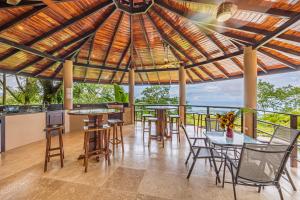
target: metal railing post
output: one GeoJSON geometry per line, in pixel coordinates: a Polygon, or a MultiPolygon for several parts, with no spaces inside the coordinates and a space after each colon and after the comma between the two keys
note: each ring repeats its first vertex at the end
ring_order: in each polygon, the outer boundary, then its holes
{"type": "MultiPolygon", "coordinates": [[[[291,153],[290,158],[290,166],[293,167],[297,167],[298,163],[297,162],[297,140],[294,148],[291,153]]],[[[290,128],[295,129],[297,129],[297,122],[298,116],[296,115],[290,115],[290,128]]]]}
{"type": "Polygon", "coordinates": [[[239,109],[241,110],[241,132],[244,133],[244,113],[243,109],[239,109]]]}
{"type": "Polygon", "coordinates": [[[253,112],[255,113],[252,113],[253,117],[253,128],[252,126],[253,130],[253,138],[257,138],[257,112],[253,112]]]}

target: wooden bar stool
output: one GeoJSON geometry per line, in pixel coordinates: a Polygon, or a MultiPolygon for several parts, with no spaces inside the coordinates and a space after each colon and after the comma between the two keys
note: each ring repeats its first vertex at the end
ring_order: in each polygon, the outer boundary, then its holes
{"type": "Polygon", "coordinates": [[[110,157],[109,142],[110,128],[112,128],[108,125],[102,125],[101,127],[97,127],[93,128],[89,127],[88,126],[83,128],[84,130],[84,162],[85,172],[87,172],[88,168],[88,163],[89,157],[94,156],[94,155],[99,156],[99,154],[103,154],[105,155],[105,159],[108,163],[109,166],[110,164],[110,157]],[[90,148],[90,141],[92,134],[96,134],[96,146],[92,151],[90,148]]]}
{"type": "Polygon", "coordinates": [[[59,125],[50,125],[52,126],[47,126],[44,130],[46,133],[46,148],[45,157],[44,168],[44,172],[48,171],[47,170],[47,165],[49,161],[50,163],[50,158],[53,157],[59,156],[60,157],[61,167],[62,169],[64,165],[63,161],[64,157],[63,142],[62,134],[63,132],[63,126],[59,125]],[[55,136],[58,135],[59,145],[58,147],[52,148],[51,145],[51,140],[53,136],[55,136]],[[59,150],[59,152],[57,153],[51,154],[51,151],[56,151],[59,150]]]}
{"type": "Polygon", "coordinates": [[[180,116],[178,115],[169,115],[169,126],[171,138],[172,138],[172,134],[176,134],[177,136],[178,141],[180,142],[180,116]],[[175,124],[175,129],[174,127],[175,124]]]}
{"type": "Polygon", "coordinates": [[[122,128],[124,123],[122,120],[118,119],[110,119],[109,118],[108,123],[113,129],[112,139],[109,138],[109,140],[113,147],[113,155],[115,151],[115,147],[118,147],[118,144],[121,144],[122,146],[122,153],[124,153],[124,149],[123,136],[122,128]],[[118,128],[119,126],[120,140],[118,137],[118,128]]]}
{"type": "Polygon", "coordinates": [[[163,135],[159,135],[157,134],[158,118],[150,117],[148,119],[149,134],[148,135],[148,147],[150,147],[151,143],[151,139],[159,140],[158,139],[158,137],[161,142],[162,140],[162,145],[164,149],[164,137],[163,135]],[[151,133],[152,127],[152,123],[156,124],[155,125],[155,135],[152,135],[151,133]]]}
{"type": "Polygon", "coordinates": [[[146,127],[146,122],[149,120],[147,119],[154,116],[150,114],[143,114],[142,117],[142,126],[143,138],[144,140],[145,132],[149,132],[149,127],[150,126],[146,127]]]}

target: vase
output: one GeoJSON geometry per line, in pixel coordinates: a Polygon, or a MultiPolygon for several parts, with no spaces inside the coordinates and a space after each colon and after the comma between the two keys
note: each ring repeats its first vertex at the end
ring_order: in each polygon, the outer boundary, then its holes
{"type": "Polygon", "coordinates": [[[231,138],[233,138],[233,130],[231,128],[227,127],[226,133],[226,137],[231,138]]]}

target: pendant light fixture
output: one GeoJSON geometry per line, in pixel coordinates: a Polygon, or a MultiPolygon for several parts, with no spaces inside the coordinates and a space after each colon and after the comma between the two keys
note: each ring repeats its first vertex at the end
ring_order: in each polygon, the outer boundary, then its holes
{"type": "Polygon", "coordinates": [[[237,5],[232,2],[224,1],[226,2],[222,2],[219,6],[217,12],[216,18],[218,22],[224,22],[230,19],[234,14],[237,10],[237,5]]]}

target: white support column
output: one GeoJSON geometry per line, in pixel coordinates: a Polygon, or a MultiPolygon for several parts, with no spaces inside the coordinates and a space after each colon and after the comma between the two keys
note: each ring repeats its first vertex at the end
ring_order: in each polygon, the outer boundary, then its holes
{"type": "MultiPolygon", "coordinates": [[[[256,50],[253,50],[252,47],[245,47],[244,50],[244,107],[250,109],[256,109],[257,107],[257,59],[256,50]]],[[[252,112],[246,112],[244,115],[244,131],[248,136],[255,137],[255,135],[254,124],[255,124],[253,116],[254,116],[252,112]]]]}
{"type": "Polygon", "coordinates": [[[185,114],[186,96],[186,68],[185,70],[184,66],[180,66],[179,71],[179,112],[181,120],[181,121],[185,123],[185,114]]]}
{"type": "Polygon", "coordinates": [[[129,70],[129,106],[131,109],[131,120],[133,124],[134,122],[134,102],[135,98],[134,94],[135,80],[135,70],[131,68],[129,70]]]}
{"type": "Polygon", "coordinates": [[[63,64],[63,74],[64,92],[64,108],[67,110],[73,109],[73,62],[70,60],[66,60],[63,64]]]}

